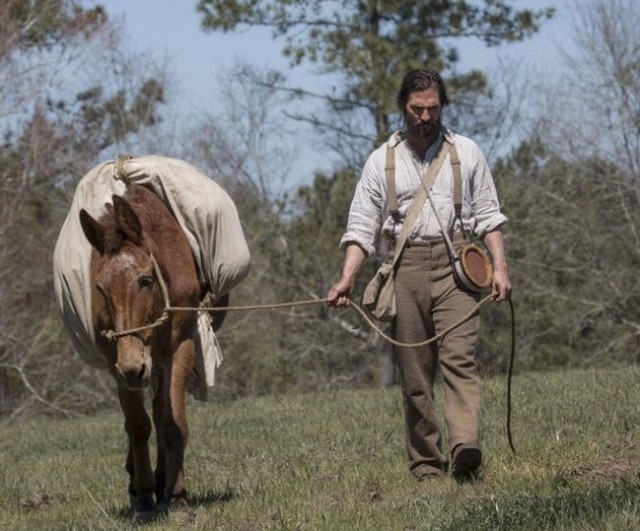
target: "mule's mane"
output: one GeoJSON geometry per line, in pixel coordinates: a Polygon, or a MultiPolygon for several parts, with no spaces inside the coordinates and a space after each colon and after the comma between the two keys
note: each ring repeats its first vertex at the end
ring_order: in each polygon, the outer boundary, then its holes
{"type": "MultiPolygon", "coordinates": [[[[157,228],[163,226],[166,222],[168,216],[172,217],[171,213],[159,197],[152,191],[145,186],[137,184],[131,184],[127,189],[126,193],[122,197],[127,200],[134,209],[139,218],[144,233],[151,233],[157,228]]],[[[113,211],[113,204],[107,204],[107,211],[99,219],[105,230],[104,243],[105,252],[110,255],[118,253],[126,240],[125,234],[116,221],[113,211]]]]}

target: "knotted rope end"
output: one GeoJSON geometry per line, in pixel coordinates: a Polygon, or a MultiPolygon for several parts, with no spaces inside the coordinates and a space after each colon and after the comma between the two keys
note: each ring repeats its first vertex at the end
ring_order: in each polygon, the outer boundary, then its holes
{"type": "Polygon", "coordinates": [[[120,180],[124,182],[128,187],[130,184],[130,180],[126,172],[126,162],[133,159],[132,155],[126,154],[120,154],[117,159],[115,165],[113,175],[114,180],[120,180]]]}

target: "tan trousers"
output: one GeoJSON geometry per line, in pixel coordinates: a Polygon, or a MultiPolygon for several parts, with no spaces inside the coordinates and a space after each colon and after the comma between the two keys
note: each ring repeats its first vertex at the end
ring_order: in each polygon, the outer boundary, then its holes
{"type": "MultiPolygon", "coordinates": [[[[442,438],[434,398],[434,385],[438,368],[441,372],[444,383],[444,414],[448,432],[448,444],[451,451],[460,443],[479,444],[480,412],[480,383],[474,354],[479,328],[479,312],[439,341],[420,348],[394,347],[401,380],[405,407],[406,441],[411,471],[416,474],[447,471],[448,460],[442,449],[442,438]]],[[[461,289],[456,285],[444,242],[428,246],[409,246],[405,248],[399,262],[395,282],[397,315],[392,325],[392,332],[396,340],[405,343],[420,342],[457,322],[477,305],[480,296],[461,289]]]]}

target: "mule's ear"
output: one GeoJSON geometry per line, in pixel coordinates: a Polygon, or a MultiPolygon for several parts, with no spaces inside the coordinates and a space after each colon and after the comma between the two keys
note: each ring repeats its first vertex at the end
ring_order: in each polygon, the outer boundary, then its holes
{"type": "Polygon", "coordinates": [[[79,216],[83,231],[87,239],[94,248],[99,251],[100,255],[104,253],[105,241],[105,230],[102,225],[89,214],[85,209],[81,209],[79,216]]]}
{"type": "Polygon", "coordinates": [[[142,227],[138,216],[131,206],[130,203],[120,196],[112,196],[113,202],[113,211],[115,219],[117,223],[125,235],[126,238],[136,244],[140,244],[142,240],[142,227]]]}

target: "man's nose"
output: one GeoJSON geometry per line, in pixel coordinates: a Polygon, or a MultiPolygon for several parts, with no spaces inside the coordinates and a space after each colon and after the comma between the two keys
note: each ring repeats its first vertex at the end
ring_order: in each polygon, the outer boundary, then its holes
{"type": "Polygon", "coordinates": [[[426,122],[430,121],[430,116],[428,110],[425,109],[420,113],[419,118],[421,121],[426,122]]]}

